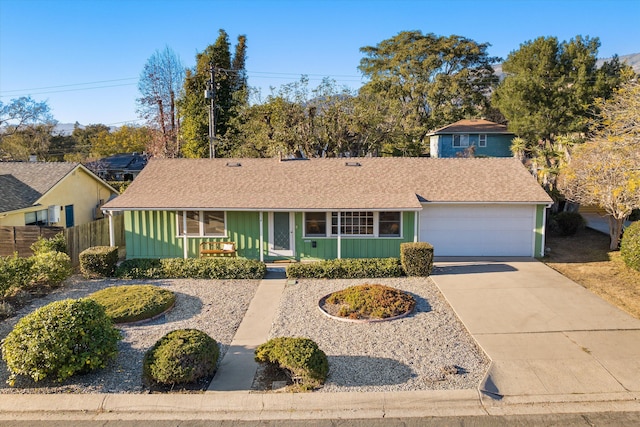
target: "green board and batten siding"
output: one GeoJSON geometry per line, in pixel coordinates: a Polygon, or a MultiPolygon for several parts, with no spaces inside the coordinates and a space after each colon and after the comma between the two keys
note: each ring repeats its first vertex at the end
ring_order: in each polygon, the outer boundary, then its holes
{"type": "MultiPolygon", "coordinates": [[[[127,251],[127,258],[180,258],[184,256],[183,237],[177,235],[176,211],[125,211],[125,235],[127,251]]],[[[199,246],[202,241],[235,241],[239,256],[254,259],[260,259],[260,248],[259,212],[232,211],[226,213],[227,237],[220,238],[187,237],[188,257],[199,257],[199,246]]],[[[403,212],[403,237],[395,238],[383,238],[341,237],[341,258],[400,257],[400,243],[414,241],[415,212],[403,212]]],[[[337,259],[337,238],[303,237],[304,226],[302,213],[298,211],[295,215],[295,259],[337,259]]],[[[276,259],[268,256],[268,216],[265,211],[263,219],[264,260],[276,259]]]]}
{"type": "MultiPolygon", "coordinates": [[[[184,257],[184,238],[177,235],[177,228],[176,211],[125,211],[125,235],[127,251],[127,258],[167,258],[184,257]]],[[[259,259],[259,217],[258,212],[227,212],[227,236],[220,238],[187,237],[188,251],[188,257],[199,257],[199,246],[202,241],[235,241],[239,256],[248,258],[259,259]]]]}

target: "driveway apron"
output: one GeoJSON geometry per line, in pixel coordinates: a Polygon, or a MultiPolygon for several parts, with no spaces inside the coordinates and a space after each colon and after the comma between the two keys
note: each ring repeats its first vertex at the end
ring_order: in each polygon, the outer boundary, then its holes
{"type": "Polygon", "coordinates": [[[507,396],[587,394],[640,392],[640,322],[539,261],[529,258],[479,259],[437,259],[432,278],[475,339],[492,360],[492,365],[480,389],[488,396],[498,399],[507,396]]]}

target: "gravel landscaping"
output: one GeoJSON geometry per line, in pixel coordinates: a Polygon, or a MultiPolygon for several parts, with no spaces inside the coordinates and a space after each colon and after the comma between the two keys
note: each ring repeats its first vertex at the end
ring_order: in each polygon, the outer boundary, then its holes
{"type": "Polygon", "coordinates": [[[412,293],[417,303],[414,312],[405,318],[385,322],[369,323],[352,323],[334,320],[320,312],[317,301],[328,294],[347,287],[368,282],[363,280],[299,280],[297,284],[286,286],[277,316],[271,331],[271,337],[284,336],[301,336],[313,339],[327,355],[329,362],[329,373],[326,384],[318,392],[354,392],[465,389],[477,388],[489,365],[489,360],[479,348],[431,280],[423,278],[400,278],[396,279],[377,279],[367,281],[397,288],[412,293]]]}
{"type": "Polygon", "coordinates": [[[176,293],[176,303],[173,309],[155,320],[134,324],[117,326],[123,332],[123,339],[119,344],[119,353],[116,359],[105,368],[85,375],[77,375],[62,383],[45,380],[36,383],[29,378],[20,377],[13,388],[5,384],[9,375],[4,361],[0,360],[0,393],[139,393],[147,391],[142,382],[142,360],[145,352],[159,339],[167,333],[175,329],[192,328],[202,330],[220,343],[220,361],[226,351],[258,286],[259,280],[198,280],[178,279],[145,281],[123,280],[85,280],[78,276],[73,276],[63,287],[44,297],[33,300],[29,305],[23,308],[13,317],[0,322],[0,339],[4,338],[12,329],[19,318],[50,302],[67,298],[80,298],[109,286],[148,283],[168,289],[176,293]]]}
{"type": "MultiPolygon", "coordinates": [[[[476,388],[489,367],[489,360],[478,347],[431,280],[423,278],[371,279],[367,282],[391,286],[413,294],[417,304],[412,314],[401,319],[375,323],[352,323],[330,319],[318,309],[318,301],[329,293],[368,281],[362,280],[301,280],[285,288],[277,315],[271,330],[271,336],[301,336],[313,339],[328,356],[330,368],[327,382],[318,392],[435,390],[476,388]]],[[[142,360],[145,352],[160,338],[170,331],[185,328],[201,329],[219,342],[222,359],[258,286],[259,280],[195,280],[181,279],[144,281],[140,280],[87,280],[75,275],[61,288],[42,298],[35,299],[11,318],[0,321],[0,340],[9,333],[19,318],[50,302],[66,298],[79,298],[109,286],[149,283],[171,290],[177,294],[175,308],[155,320],[134,324],[118,326],[124,337],[120,343],[118,356],[108,367],[85,375],[75,376],[62,383],[46,380],[36,383],[29,378],[19,377],[14,388],[7,385],[8,372],[5,363],[0,360],[0,393],[146,393],[150,391],[142,382],[142,360]]],[[[270,383],[263,380],[267,371],[259,370],[255,390],[270,389],[270,383]]],[[[272,372],[265,377],[279,374],[272,372]]]]}

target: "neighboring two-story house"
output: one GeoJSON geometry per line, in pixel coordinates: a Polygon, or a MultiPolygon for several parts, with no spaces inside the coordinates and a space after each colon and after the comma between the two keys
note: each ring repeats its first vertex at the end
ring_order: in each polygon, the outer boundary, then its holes
{"type": "Polygon", "coordinates": [[[443,158],[458,157],[472,150],[475,157],[512,157],[511,144],[515,134],[508,131],[506,126],[483,119],[465,119],[443,127],[426,135],[430,137],[430,156],[443,158]]]}

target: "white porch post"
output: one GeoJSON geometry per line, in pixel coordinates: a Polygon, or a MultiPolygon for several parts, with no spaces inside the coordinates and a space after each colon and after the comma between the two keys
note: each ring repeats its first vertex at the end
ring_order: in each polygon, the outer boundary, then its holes
{"type": "Polygon", "coordinates": [[[418,226],[419,228],[419,211],[414,211],[414,242],[418,242],[419,236],[419,231],[418,226]]]}
{"type": "Polygon", "coordinates": [[[337,213],[337,258],[341,260],[341,213],[339,210],[337,213]]]}
{"type": "Polygon", "coordinates": [[[260,261],[264,263],[264,238],[263,221],[264,223],[263,217],[264,213],[263,211],[259,211],[259,241],[260,261]]]}
{"type": "Polygon", "coordinates": [[[113,220],[113,212],[111,211],[106,211],[108,219],[109,231],[109,243],[111,247],[115,247],[115,236],[113,220]]]}
{"type": "Polygon", "coordinates": [[[183,213],[183,255],[184,259],[188,259],[188,250],[187,229],[187,220],[186,211],[182,211],[183,213]]]}

